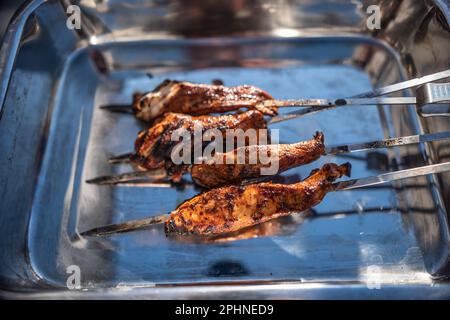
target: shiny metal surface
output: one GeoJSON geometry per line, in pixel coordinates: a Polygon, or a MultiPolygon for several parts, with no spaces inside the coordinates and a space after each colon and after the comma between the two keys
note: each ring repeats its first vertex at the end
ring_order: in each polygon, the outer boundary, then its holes
{"type": "MultiPolygon", "coordinates": [[[[98,106],[112,103],[127,103],[135,90],[148,91],[166,77],[206,83],[218,78],[228,85],[247,83],[261,87],[280,99],[350,96],[382,86],[449,68],[445,2],[405,1],[381,3],[385,27],[373,33],[364,27],[364,1],[323,1],[321,5],[311,1],[243,2],[236,8],[227,1],[182,1],[170,3],[163,1],[130,1],[125,5],[116,1],[82,1],[83,29],[76,33],[65,27],[65,1],[33,2],[32,13],[18,18],[24,27],[20,47],[9,43],[0,60],[10,65],[2,75],[2,84],[8,83],[0,123],[0,245],[0,281],[5,297],[83,297],[137,297],[206,297],[246,297],[247,289],[256,297],[337,297],[339,291],[349,298],[363,292],[369,297],[404,297],[408,296],[448,298],[448,284],[436,279],[448,275],[448,175],[417,178],[387,187],[332,193],[313,211],[275,221],[229,238],[212,241],[169,239],[157,228],[115,236],[109,239],[86,239],[78,233],[96,226],[165,212],[200,191],[188,186],[180,189],[167,187],[153,188],[107,187],[84,184],[84,180],[92,176],[130,171],[128,165],[110,166],[107,161],[110,156],[128,151],[136,134],[144,126],[131,116],[107,113],[98,106]],[[84,291],[71,292],[66,287],[66,266],[79,265],[84,291]],[[221,15],[214,8],[226,9],[226,28],[221,15]],[[373,283],[381,285],[380,291],[370,290],[373,283]],[[423,296],[413,293],[423,287],[423,296]]],[[[324,131],[327,144],[334,145],[449,130],[449,119],[420,117],[413,106],[402,108],[368,106],[364,109],[340,108],[273,125],[285,143],[309,138],[316,130],[324,131]]],[[[355,178],[445,160],[448,143],[444,142],[398,148],[351,158],[355,178]]],[[[326,161],[346,162],[348,157],[326,157],[319,162],[286,172],[281,180],[287,182],[296,181],[326,161]]]]}

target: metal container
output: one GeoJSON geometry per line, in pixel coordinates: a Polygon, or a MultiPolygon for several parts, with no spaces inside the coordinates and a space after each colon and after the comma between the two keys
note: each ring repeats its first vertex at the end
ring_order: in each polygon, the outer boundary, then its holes
{"type": "MultiPolygon", "coordinates": [[[[181,202],[200,191],[188,184],[183,188],[164,186],[151,188],[122,186],[111,187],[88,185],[83,181],[94,176],[129,171],[128,166],[111,167],[106,161],[109,156],[131,150],[137,133],[144,126],[131,116],[113,114],[97,108],[104,103],[129,103],[133,92],[150,90],[165,78],[208,83],[218,78],[228,85],[251,84],[263,88],[277,98],[328,98],[354,95],[380,86],[450,68],[449,5],[448,1],[242,1],[80,1],[81,29],[70,30],[67,23],[69,1],[41,1],[30,1],[12,20],[0,52],[0,138],[0,287],[5,298],[225,298],[450,298],[450,287],[445,278],[449,276],[449,174],[411,179],[381,187],[331,193],[310,212],[272,221],[228,239],[217,241],[195,241],[166,238],[161,226],[100,239],[80,237],[80,232],[99,225],[164,213],[174,209],[181,202]],[[367,6],[377,4],[381,13],[381,28],[372,30],[367,27],[367,6]],[[74,268],[80,271],[81,290],[70,290],[67,285],[74,268]]],[[[367,106],[339,108],[271,126],[280,130],[280,140],[285,143],[308,139],[318,130],[324,131],[327,145],[357,142],[411,134],[442,131],[450,129],[450,119],[444,116],[422,117],[414,107],[367,106]]],[[[325,162],[352,162],[354,177],[362,177],[386,171],[438,162],[448,157],[448,143],[444,142],[357,154],[351,157],[326,157],[312,164],[287,171],[280,179],[285,182],[297,181],[325,162]]]]}

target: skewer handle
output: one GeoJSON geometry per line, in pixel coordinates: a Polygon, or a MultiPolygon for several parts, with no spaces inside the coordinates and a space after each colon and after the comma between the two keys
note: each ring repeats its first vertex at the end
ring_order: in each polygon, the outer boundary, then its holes
{"type": "Polygon", "coordinates": [[[420,104],[424,105],[429,104],[450,103],[450,83],[427,83],[419,90],[418,95],[420,104]]]}

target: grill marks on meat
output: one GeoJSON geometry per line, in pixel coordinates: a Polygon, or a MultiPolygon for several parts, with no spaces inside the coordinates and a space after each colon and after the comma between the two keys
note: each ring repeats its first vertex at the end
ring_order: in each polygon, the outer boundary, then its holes
{"type": "Polygon", "coordinates": [[[165,223],[166,234],[181,234],[212,235],[232,232],[282,216],[286,216],[295,211],[303,211],[320,203],[326,194],[333,189],[333,181],[344,175],[350,176],[350,164],[346,163],[342,165],[326,164],[319,170],[313,171],[309,177],[301,182],[289,185],[268,183],[262,183],[245,186],[231,186],[215,189],[196,196],[184,202],[170,214],[170,218],[165,223]]]}
{"type": "Polygon", "coordinates": [[[233,87],[229,87],[218,85],[194,84],[194,83],[165,80],[151,92],[142,95],[138,94],[134,96],[133,103],[133,109],[137,118],[147,121],[151,121],[161,116],[165,113],[170,112],[181,113],[193,115],[202,115],[225,112],[235,110],[242,108],[256,109],[264,114],[272,116],[277,115],[277,108],[269,107],[265,107],[257,104],[263,101],[273,99],[268,93],[254,86],[245,85],[233,87]]]}
{"type": "MultiPolygon", "coordinates": [[[[245,113],[215,116],[193,116],[175,113],[167,113],[162,119],[149,129],[140,132],[135,143],[135,153],[130,159],[140,167],[148,170],[166,167],[169,171],[174,165],[171,160],[171,152],[173,148],[179,141],[171,141],[172,134],[177,130],[183,128],[191,133],[192,146],[194,142],[193,136],[195,127],[201,127],[203,134],[206,130],[213,129],[218,129],[223,135],[225,141],[225,133],[227,129],[240,129],[244,130],[253,129],[267,129],[267,124],[262,113],[255,110],[250,110],[245,113]]],[[[186,165],[184,169],[176,168],[177,175],[182,175],[187,167],[186,165]]]]}
{"type": "Polygon", "coordinates": [[[263,154],[272,161],[278,161],[278,173],[282,172],[291,168],[312,162],[317,159],[325,153],[324,138],[323,133],[317,132],[313,139],[308,141],[291,144],[271,145],[256,145],[238,148],[229,152],[215,155],[213,159],[214,163],[210,163],[194,164],[191,168],[191,175],[194,182],[201,186],[209,188],[241,182],[242,180],[259,177],[263,168],[267,168],[274,164],[260,161],[259,155],[263,154]],[[258,155],[257,162],[252,164],[250,161],[250,154],[258,155]],[[245,156],[245,161],[237,162],[240,153],[245,156]]]}

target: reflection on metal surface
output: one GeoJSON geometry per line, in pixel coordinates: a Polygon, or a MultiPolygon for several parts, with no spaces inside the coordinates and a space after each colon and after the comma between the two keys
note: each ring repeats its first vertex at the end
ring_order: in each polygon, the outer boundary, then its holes
{"type": "MultiPolygon", "coordinates": [[[[15,30],[0,51],[3,102],[0,124],[0,227],[0,242],[9,244],[2,250],[1,269],[2,289],[34,289],[28,297],[55,297],[55,291],[37,291],[65,287],[65,267],[76,263],[81,269],[88,292],[57,292],[66,297],[193,297],[271,297],[278,296],[311,298],[324,297],[448,297],[448,286],[430,280],[427,273],[440,277],[450,274],[447,210],[450,198],[448,173],[389,186],[333,193],[317,208],[317,212],[357,210],[362,213],[321,219],[308,219],[290,233],[214,243],[185,243],[169,240],[156,228],[104,239],[102,243],[77,238],[77,232],[92,226],[139,218],[170,209],[198,191],[192,188],[105,188],[84,184],[85,179],[103,173],[125,173],[125,166],[108,167],[107,157],[127,149],[142,125],[130,117],[102,113],[97,107],[112,101],[126,103],[133,92],[153,86],[167,77],[207,83],[219,78],[227,85],[250,83],[264,88],[280,99],[347,96],[449,68],[448,6],[446,1],[376,1],[382,8],[382,29],[372,32],[364,29],[366,1],[245,1],[241,4],[221,0],[217,8],[223,8],[230,25],[221,25],[223,19],[211,6],[212,2],[118,1],[95,2],[81,0],[83,33],[75,34],[65,28],[66,15],[58,2],[35,1],[31,7],[34,18],[19,16],[11,30],[15,30]],[[201,285],[219,280],[207,269],[222,261],[231,261],[245,267],[245,272],[219,277],[225,286],[201,285]],[[21,27],[29,20],[39,35],[21,44],[21,27]],[[368,292],[367,285],[376,275],[383,278],[381,289],[368,292]],[[90,43],[104,58],[96,62],[86,47],[90,43]],[[382,212],[364,214],[369,208],[397,208],[389,214],[382,212]],[[371,264],[379,268],[374,274],[371,264]],[[136,286],[144,288],[125,291],[136,286]],[[79,144],[75,134],[79,130],[79,144]]],[[[331,145],[401,136],[448,131],[450,119],[444,117],[420,118],[413,107],[383,110],[367,107],[363,112],[349,109],[333,110],[278,125],[286,142],[297,141],[319,129],[325,131],[331,145]]],[[[410,155],[420,155],[422,165],[436,163],[450,153],[448,142],[434,142],[419,146],[412,145],[385,153],[389,166],[395,161],[400,170],[410,155]]],[[[366,161],[352,160],[357,177],[379,174],[377,166],[366,167],[366,161]]],[[[304,176],[312,167],[289,171],[289,175],[304,176]]]]}

